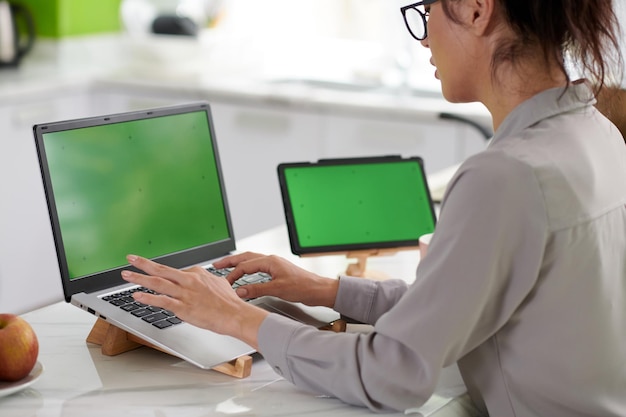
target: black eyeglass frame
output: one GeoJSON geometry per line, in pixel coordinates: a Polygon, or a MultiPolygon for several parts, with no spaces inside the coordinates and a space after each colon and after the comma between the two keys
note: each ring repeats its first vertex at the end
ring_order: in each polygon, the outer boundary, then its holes
{"type": "Polygon", "coordinates": [[[419,6],[424,6],[431,5],[439,0],[424,0],[419,2],[408,5],[400,8],[404,21],[406,27],[409,32],[413,38],[419,41],[426,39],[428,35],[427,22],[428,12],[425,13],[418,9],[419,6]],[[417,36],[412,30],[407,19],[406,11],[413,9],[419,13],[422,19],[424,27],[424,35],[421,37],[417,36]]]}

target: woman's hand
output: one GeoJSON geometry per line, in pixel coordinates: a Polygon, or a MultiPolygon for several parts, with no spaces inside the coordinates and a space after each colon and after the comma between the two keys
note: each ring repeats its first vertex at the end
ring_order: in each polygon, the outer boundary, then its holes
{"type": "Polygon", "coordinates": [[[325,278],[298,267],[284,259],[273,255],[267,256],[250,252],[229,256],[213,263],[216,268],[234,267],[233,271],[226,277],[231,284],[244,275],[259,272],[265,272],[272,276],[272,280],[265,283],[245,285],[237,288],[237,294],[242,298],[254,298],[266,295],[272,295],[288,301],[297,302],[312,306],[324,306],[332,308],[334,305],[339,283],[337,279],[325,278]]]}
{"type": "Polygon", "coordinates": [[[187,323],[222,334],[229,335],[242,340],[254,348],[258,349],[257,338],[258,329],[268,312],[241,300],[233,290],[230,283],[225,279],[212,274],[200,267],[195,267],[185,270],[181,270],[162,265],[141,257],[128,255],[129,263],[147,274],[143,274],[124,270],[121,275],[127,281],[153,290],[160,294],[151,294],[140,292],[133,293],[133,297],[139,302],[167,309],[187,323]]]}

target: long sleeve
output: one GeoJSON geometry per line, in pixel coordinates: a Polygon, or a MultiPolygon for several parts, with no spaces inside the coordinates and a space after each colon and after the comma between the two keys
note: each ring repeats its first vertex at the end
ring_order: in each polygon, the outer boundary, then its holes
{"type": "Polygon", "coordinates": [[[390,409],[402,410],[420,405],[428,399],[436,386],[441,368],[451,364],[494,334],[510,317],[532,288],[538,275],[545,238],[545,224],[541,196],[532,173],[520,164],[496,154],[488,153],[466,162],[452,185],[427,256],[418,269],[415,283],[407,288],[397,282],[383,283],[356,283],[347,277],[340,287],[337,310],[353,318],[374,324],[374,332],[367,334],[326,334],[277,316],[267,317],[259,332],[260,351],[279,373],[298,386],[339,398],[348,403],[366,406],[373,410],[390,409]],[[349,291],[354,290],[351,307],[349,291]]]}
{"type": "Polygon", "coordinates": [[[368,324],[375,324],[379,317],[393,307],[405,293],[408,288],[407,282],[397,279],[382,281],[376,281],[346,276],[340,277],[340,284],[334,307],[335,310],[344,316],[357,321],[368,324]]]}

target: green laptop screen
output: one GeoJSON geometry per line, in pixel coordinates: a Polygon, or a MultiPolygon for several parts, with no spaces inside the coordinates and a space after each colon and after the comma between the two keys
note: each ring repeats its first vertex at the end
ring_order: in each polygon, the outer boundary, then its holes
{"type": "Polygon", "coordinates": [[[278,168],[283,199],[293,253],[298,254],[417,245],[419,237],[434,230],[435,219],[429,192],[420,159],[381,160],[360,162],[347,160],[327,161],[320,163],[284,164],[278,168]]]}
{"type": "Polygon", "coordinates": [[[97,272],[105,271],[127,265],[126,254],[133,253],[150,258],[178,252],[228,238],[229,230],[208,119],[204,111],[193,112],[45,133],[43,138],[56,211],[70,278],[75,279],[97,272]]]}

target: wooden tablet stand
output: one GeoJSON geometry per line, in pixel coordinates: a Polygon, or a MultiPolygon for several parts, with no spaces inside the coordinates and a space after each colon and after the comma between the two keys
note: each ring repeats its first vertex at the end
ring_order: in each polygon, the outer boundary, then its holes
{"type": "MultiPolygon", "coordinates": [[[[349,251],[345,253],[346,258],[351,259],[356,259],[357,262],[349,263],[345,271],[345,275],[356,277],[360,277],[381,280],[389,278],[384,272],[367,270],[366,265],[368,258],[375,256],[391,256],[402,250],[417,250],[419,246],[411,246],[409,247],[378,249],[369,249],[365,250],[349,251]]],[[[300,255],[307,257],[316,256],[333,255],[342,254],[340,253],[321,253],[317,254],[312,254],[300,255]]]]}
{"type": "MultiPolygon", "coordinates": [[[[99,318],[98,318],[85,341],[101,346],[102,355],[113,356],[144,346],[149,347],[167,353],[160,348],[99,318]]],[[[229,362],[211,368],[216,371],[237,378],[245,378],[250,375],[252,366],[252,357],[248,355],[243,355],[229,362]]],[[[337,332],[342,332],[346,330],[346,323],[342,320],[337,320],[319,329],[322,330],[329,330],[337,332]]]]}
{"type": "Polygon", "coordinates": [[[349,259],[356,259],[356,263],[349,263],[346,269],[346,275],[355,277],[376,278],[378,279],[385,278],[384,273],[381,272],[367,271],[366,264],[369,257],[375,256],[394,255],[399,249],[373,249],[371,250],[367,250],[347,252],[345,256],[349,259]]]}

